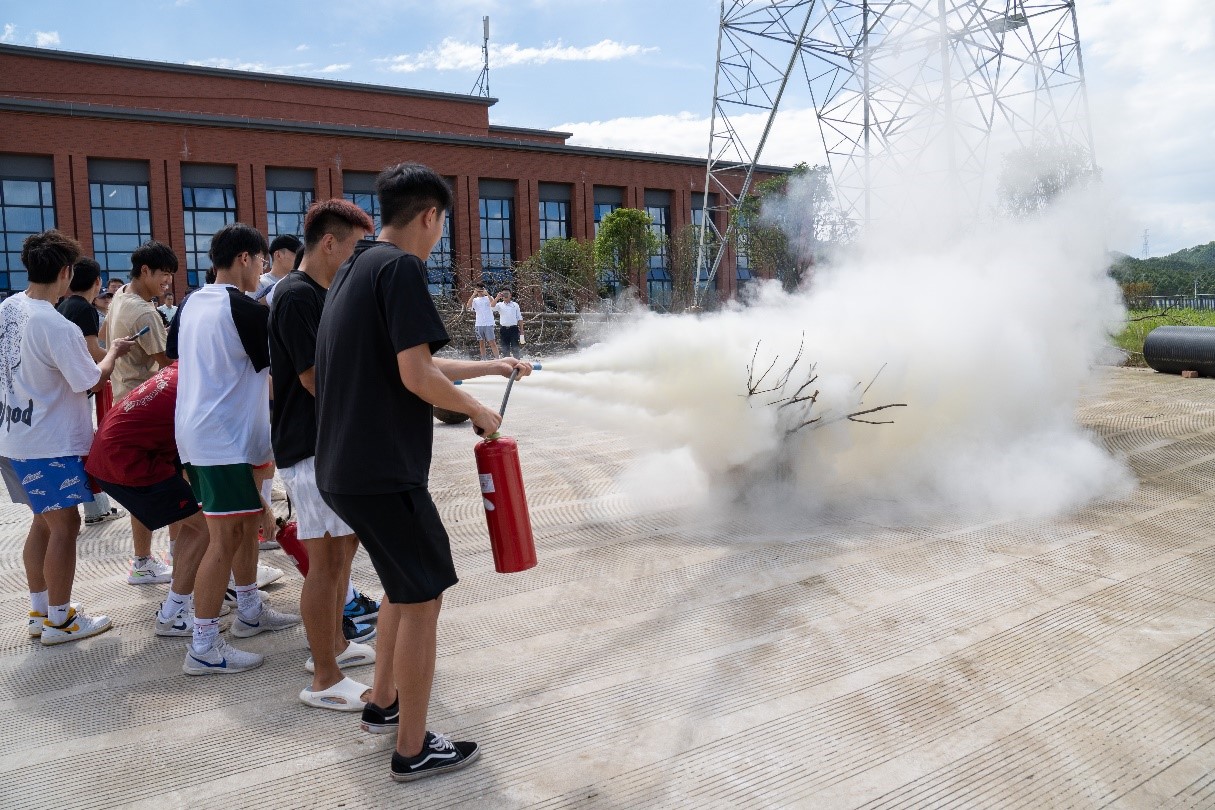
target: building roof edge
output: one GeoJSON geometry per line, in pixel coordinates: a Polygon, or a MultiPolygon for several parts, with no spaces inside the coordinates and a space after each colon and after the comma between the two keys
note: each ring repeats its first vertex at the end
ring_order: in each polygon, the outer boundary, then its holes
{"type": "Polygon", "coordinates": [[[0,43],[0,55],[13,55],[146,70],[154,70],[250,81],[272,82],[362,92],[387,94],[465,103],[488,107],[498,102],[496,98],[345,81],[223,68],[83,53],[0,43]]]}

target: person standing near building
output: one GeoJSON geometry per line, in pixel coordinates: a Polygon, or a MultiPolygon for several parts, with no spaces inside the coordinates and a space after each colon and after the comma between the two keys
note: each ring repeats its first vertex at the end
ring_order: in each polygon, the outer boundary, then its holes
{"type": "Polygon", "coordinates": [[[521,358],[522,316],[518,302],[512,300],[512,291],[506,288],[497,295],[494,309],[499,318],[501,344],[503,353],[517,358],[521,358]]]}
{"type": "Polygon", "coordinates": [[[12,500],[28,505],[34,515],[25,541],[24,558],[30,595],[29,632],[47,646],[74,641],[109,630],[109,617],[85,615],[71,605],[80,521],[78,504],[92,500],[82,457],[88,453],[94,435],[87,393],[98,389],[111,375],[116,358],[130,350],[131,342],[117,337],[99,363],[94,363],[80,330],[54,310],[54,304],[68,289],[74,264],[80,255],[80,244],[53,229],[24,239],[20,258],[29,276],[29,288],[0,302],[0,392],[3,396],[4,431],[0,431],[0,470],[12,500]]]}
{"type": "Polygon", "coordinates": [[[212,238],[209,256],[216,272],[216,282],[198,289],[182,304],[169,332],[167,356],[178,361],[178,394],[175,411],[175,434],[179,455],[208,525],[209,543],[196,577],[194,628],[182,669],[189,675],[222,674],[244,671],[262,665],[264,656],[231,647],[219,634],[219,618],[230,570],[235,578],[237,616],[231,627],[232,636],[247,637],[296,625],[300,617],[279,612],[262,602],[256,585],[257,533],[265,509],[255,477],[255,468],[271,464],[270,424],[268,408],[268,310],[245,294],[255,288],[268,247],[260,231],[238,222],[219,230],[212,238]]]}
{"type": "Polygon", "coordinates": [[[163,303],[157,308],[163,317],[166,324],[171,322],[176,314],[178,308],[175,303],[175,296],[172,290],[166,290],[163,296],[163,303]]]}
{"type": "Polygon", "coordinates": [[[466,304],[464,309],[471,309],[475,315],[475,332],[479,343],[480,357],[482,361],[487,359],[487,347],[491,350],[495,360],[500,357],[494,333],[495,321],[493,311],[494,299],[490,298],[487,289],[483,286],[478,286],[466,304]]]}
{"type": "MultiPolygon", "coordinates": [[[[58,312],[78,326],[84,336],[89,353],[95,363],[99,363],[106,353],[99,343],[99,336],[101,321],[98,311],[92,303],[99,296],[101,289],[101,269],[96,261],[87,257],[80,257],[73,266],[68,295],[57,306],[58,312]]],[[[92,501],[83,505],[85,525],[95,525],[122,517],[124,513],[111,506],[109,499],[104,493],[96,493],[92,501]]],[[[106,297],[107,306],[110,299],[106,297]]]]}
{"type": "MultiPolygon", "coordinates": [[[[132,253],[130,282],[117,291],[110,305],[108,319],[109,327],[115,334],[136,336],[135,345],[127,355],[117,361],[111,382],[113,400],[116,404],[132,390],[153,376],[157,370],[168,366],[170,362],[166,354],[167,330],[151,299],[167,289],[178,266],[178,258],[168,246],[153,240],[143,244],[132,253]]],[[[127,578],[128,583],[134,585],[168,583],[172,577],[169,567],[152,556],[152,530],[131,513],[134,556],[127,578]]]]}
{"type": "Polygon", "coordinates": [[[316,368],[317,406],[316,482],[323,498],[359,536],[387,592],[379,614],[378,654],[371,702],[363,710],[364,729],[398,734],[389,772],[394,780],[406,781],[459,769],[473,761],[480,751],[475,742],[454,742],[427,729],[427,710],[434,676],[437,624],[444,591],[457,582],[449,539],[427,489],[433,437],[433,405],[468,414],[477,428],[488,434],[499,428],[500,416],[452,381],[491,374],[530,374],[531,366],[511,358],[490,363],[433,358],[450,339],[428,291],[425,259],[441,236],[452,195],[441,176],[418,164],[400,164],[381,173],[375,182],[384,224],[378,242],[361,242],[330,287],[317,338],[316,368]]]}
{"type": "Polygon", "coordinates": [[[305,253],[301,267],[277,283],[269,321],[270,353],[275,406],[272,418],[272,442],[276,463],[298,517],[298,536],[307,550],[308,568],[301,596],[301,611],[310,648],[313,677],[310,685],[298,695],[307,706],[357,712],[364,707],[368,686],[342,674],[341,668],[375,662],[374,648],[346,639],[343,632],[345,596],[358,540],[353,531],[320,496],[315,479],[316,421],[315,409],[316,337],[328,289],[339,268],[351,255],[357,242],[375,229],[371,218],[351,201],[333,199],[311,205],[304,220],[305,253]]]}
{"type": "Polygon", "coordinates": [[[270,244],[270,268],[259,277],[257,289],[252,294],[254,298],[263,301],[268,307],[273,301],[273,288],[294,268],[296,256],[302,245],[299,239],[292,235],[278,235],[270,244]]]}

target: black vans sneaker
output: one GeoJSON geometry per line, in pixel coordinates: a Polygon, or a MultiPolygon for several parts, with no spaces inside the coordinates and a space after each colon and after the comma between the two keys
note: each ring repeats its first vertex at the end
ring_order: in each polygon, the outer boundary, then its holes
{"type": "Polygon", "coordinates": [[[369,701],[365,705],[362,711],[361,728],[369,733],[378,734],[396,733],[399,726],[399,699],[395,699],[389,707],[381,707],[369,701]]]}
{"type": "Polygon", "coordinates": [[[446,736],[427,731],[421,753],[414,757],[403,757],[394,751],[391,763],[391,776],[395,781],[405,782],[461,769],[476,759],[479,754],[479,745],[474,742],[451,742],[446,736]]]}

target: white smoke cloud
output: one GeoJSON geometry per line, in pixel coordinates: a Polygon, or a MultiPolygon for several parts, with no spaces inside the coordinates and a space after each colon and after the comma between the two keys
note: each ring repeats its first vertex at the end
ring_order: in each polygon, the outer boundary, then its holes
{"type": "Polygon", "coordinates": [[[1040,219],[958,229],[942,216],[942,202],[919,205],[920,218],[907,217],[878,228],[855,253],[819,270],[807,288],[789,295],[771,283],[748,304],[701,316],[639,313],[595,346],[550,362],[516,394],[537,408],[621,433],[645,456],[630,477],[637,491],[683,490],[711,502],[734,502],[740,497],[762,505],[828,506],[858,502],[904,514],[963,512],[1010,516],[1051,514],[1129,488],[1129,472],[1074,422],[1074,407],[1099,351],[1123,316],[1117,287],[1106,277],[1102,205],[1092,196],[1076,195],[1060,202],[1040,219]],[[790,367],[801,345],[802,353],[783,389],[747,398],[748,366],[754,362],[753,382],[771,364],[763,389],[790,367]],[[790,397],[810,375],[812,363],[819,379],[801,393],[819,392],[813,408],[765,404],[790,397]],[[903,402],[908,406],[865,416],[894,424],[860,425],[842,418],[862,408],[903,402]],[[822,425],[789,433],[789,427],[821,415],[822,425]]]}

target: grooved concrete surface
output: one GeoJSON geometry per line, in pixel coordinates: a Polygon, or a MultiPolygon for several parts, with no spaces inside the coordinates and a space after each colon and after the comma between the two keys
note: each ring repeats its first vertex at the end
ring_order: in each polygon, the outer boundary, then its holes
{"type": "MultiPolygon", "coordinates": [[[[124,522],[83,530],[75,598],[115,619],[116,630],[76,645],[43,649],[25,637],[26,592],[20,553],[28,515],[6,503],[0,506],[0,608],[9,619],[0,635],[0,808],[212,807],[223,808],[698,808],[1215,807],[1215,383],[1132,370],[1106,370],[1080,410],[1080,419],[1129,462],[1140,482],[1135,494],[1052,520],[878,526],[858,515],[831,515],[819,521],[705,523],[675,509],[635,515],[613,484],[630,455],[618,440],[517,410],[508,428],[520,438],[541,566],[512,577],[494,574],[473,475],[470,431],[438,426],[433,490],[452,535],[462,582],[448,593],[430,726],[483,744],[482,761],[457,774],[402,786],[388,779],[389,739],[360,733],[356,716],[307,708],[295,696],[306,683],[303,629],[242,641],[269,656],[260,670],[229,677],[189,678],[180,672],[185,640],[155,638],[151,617],[167,586],[133,588],[124,583],[130,536],[124,522]]],[[[279,606],[295,607],[301,582],[280,552],[262,556],[290,573],[270,590],[279,606]]],[[[355,580],[378,595],[371,566],[360,554],[355,580]]],[[[350,674],[369,682],[369,667],[350,674]]]]}

